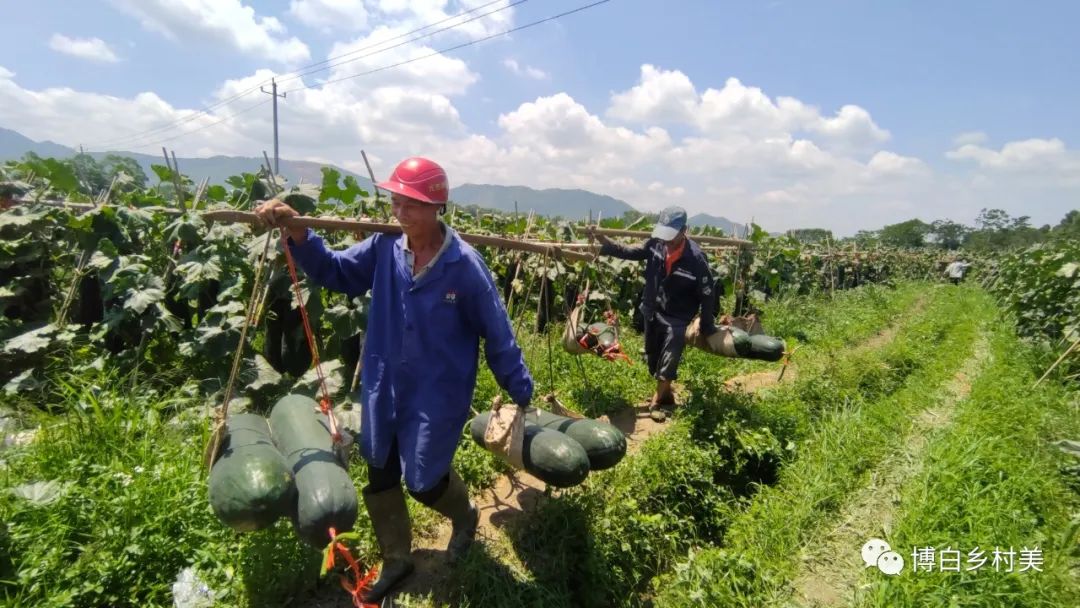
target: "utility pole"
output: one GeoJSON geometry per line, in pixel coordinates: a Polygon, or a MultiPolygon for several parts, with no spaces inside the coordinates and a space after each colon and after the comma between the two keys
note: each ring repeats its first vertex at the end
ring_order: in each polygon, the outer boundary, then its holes
{"type": "Polygon", "coordinates": [[[274,175],[280,175],[279,164],[279,148],[278,125],[278,98],[285,98],[287,93],[278,94],[277,89],[276,80],[272,78],[272,91],[267,91],[260,85],[260,90],[264,93],[273,95],[273,114],[274,136],[274,175]]]}

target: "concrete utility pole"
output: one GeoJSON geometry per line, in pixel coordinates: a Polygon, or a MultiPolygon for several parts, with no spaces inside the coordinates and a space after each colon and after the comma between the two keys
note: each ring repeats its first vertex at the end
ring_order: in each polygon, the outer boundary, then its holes
{"type": "Polygon", "coordinates": [[[264,88],[260,86],[260,90],[265,93],[273,95],[273,113],[274,135],[274,166],[273,170],[275,175],[280,175],[279,164],[279,148],[278,125],[278,98],[285,98],[288,93],[283,93],[278,96],[277,89],[276,80],[272,78],[272,90],[267,92],[264,88]]]}

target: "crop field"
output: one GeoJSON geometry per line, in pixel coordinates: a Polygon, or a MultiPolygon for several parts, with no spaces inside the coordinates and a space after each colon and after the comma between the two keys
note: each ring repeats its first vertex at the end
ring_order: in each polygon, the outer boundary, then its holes
{"type": "MultiPolygon", "coordinates": [[[[581,263],[537,253],[478,247],[493,272],[540,397],[553,393],[566,408],[616,425],[629,438],[626,458],[573,488],[552,489],[477,446],[464,428],[454,463],[482,511],[478,541],[462,561],[450,567],[442,557],[450,527],[435,512],[410,499],[417,569],[396,599],[396,606],[549,607],[1080,606],[1080,242],[1064,239],[981,256],[967,281],[955,286],[940,277],[948,256],[939,251],[829,242],[809,244],[753,228],[748,247],[708,247],[723,313],[758,313],[768,334],[785,340],[789,356],[779,363],[722,357],[688,348],[676,384],[681,402],[667,422],[652,421],[642,405],[656,387],[642,358],[643,342],[633,314],[644,282],[638,264],[606,258],[581,263]],[[591,322],[614,310],[628,361],[570,355],[559,346],[567,313],[588,285],[585,315],[591,322]],[[883,540],[902,565],[892,572],[866,545],[883,540]]],[[[236,533],[219,521],[209,505],[204,455],[237,351],[240,362],[229,412],[265,412],[286,393],[316,395],[318,383],[278,234],[247,225],[204,218],[209,209],[243,211],[276,194],[309,216],[386,219],[388,205],[328,168],[321,184],[286,185],[270,175],[245,174],[211,187],[156,166],[156,183],[141,187],[119,180],[94,197],[84,193],[70,165],[50,159],[30,159],[0,168],[0,180],[25,184],[23,202],[0,215],[0,605],[16,607],[173,606],[180,579],[194,577],[217,606],[351,607],[334,571],[322,576],[323,554],[301,542],[287,518],[260,532],[236,533]]],[[[367,321],[367,301],[319,288],[300,276],[298,284],[340,418],[355,415],[353,377],[367,321]]],[[[585,245],[585,218],[555,219],[453,206],[444,219],[459,232],[534,242],[585,245]]],[[[364,568],[378,564],[378,549],[367,513],[360,509],[352,551],[364,568]]],[[[482,360],[472,409],[485,412],[501,390],[482,360]]],[[[600,218],[604,228],[649,230],[650,218],[600,218]]],[[[366,483],[366,467],[355,449],[348,468],[358,489],[366,483]]],[[[346,247],[365,235],[324,232],[333,247],[346,247]]]]}

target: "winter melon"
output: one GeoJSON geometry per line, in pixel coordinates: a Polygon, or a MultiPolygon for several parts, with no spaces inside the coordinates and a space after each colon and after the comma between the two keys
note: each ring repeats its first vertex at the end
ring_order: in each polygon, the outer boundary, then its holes
{"type": "Polygon", "coordinates": [[[280,517],[290,512],[296,498],[296,488],[293,475],[284,457],[274,445],[266,419],[256,414],[244,413],[229,418],[220,453],[209,474],[208,489],[210,504],[216,516],[225,524],[239,532],[257,531],[271,525],[280,517]]]}
{"type": "Polygon", "coordinates": [[[609,424],[593,419],[577,419],[561,416],[538,408],[526,415],[526,421],[534,423],[541,427],[561,432],[577,442],[583,447],[588,457],[591,470],[601,470],[613,467],[625,456],[627,444],[625,436],[620,430],[609,424]]]}
{"type": "MultiPolygon", "coordinates": [[[[554,487],[569,487],[577,485],[584,481],[590,471],[589,458],[584,448],[573,439],[555,430],[548,429],[531,422],[525,422],[522,456],[525,471],[554,487]]],[[[470,431],[473,440],[482,447],[486,447],[484,441],[484,433],[490,417],[490,411],[475,417],[471,422],[470,431]]]]}
{"type": "Polygon", "coordinates": [[[750,336],[750,351],[746,358],[768,361],[778,361],[784,356],[785,350],[785,343],[780,339],[762,334],[750,336]]]}
{"type": "Polygon", "coordinates": [[[314,547],[323,548],[330,542],[329,529],[334,528],[338,533],[352,530],[358,516],[358,493],[345,467],[336,456],[326,416],[320,412],[318,404],[310,398],[302,395],[289,395],[278,401],[271,410],[270,423],[275,444],[284,456],[296,480],[297,497],[295,509],[292,513],[294,528],[301,539],[314,547]]]}

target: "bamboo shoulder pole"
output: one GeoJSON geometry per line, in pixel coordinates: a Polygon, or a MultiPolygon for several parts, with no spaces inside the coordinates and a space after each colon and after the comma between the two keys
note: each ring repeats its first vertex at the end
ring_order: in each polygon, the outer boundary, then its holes
{"type": "MultiPolygon", "coordinates": [[[[698,243],[713,245],[721,245],[745,247],[753,247],[752,242],[747,240],[730,238],[688,234],[687,236],[698,243]]],[[[595,233],[610,236],[632,237],[646,239],[651,237],[651,232],[603,228],[597,228],[595,233]]]]}
{"type": "MultiPolygon", "coordinates": [[[[38,206],[53,207],[67,209],[75,211],[89,211],[97,208],[97,205],[89,203],[79,203],[67,201],[36,201],[21,199],[14,200],[15,205],[38,206]]],[[[171,208],[159,206],[132,207],[113,205],[116,207],[128,208],[153,213],[162,213],[170,215],[180,215],[184,212],[176,208],[171,208]]]]}
{"type": "MultiPolygon", "coordinates": [[[[286,228],[309,228],[334,231],[365,232],[377,232],[391,234],[401,234],[401,227],[395,224],[381,223],[325,217],[294,217],[281,222],[286,228]]],[[[489,246],[504,249],[526,251],[551,255],[556,258],[572,261],[592,261],[594,256],[584,253],[567,251],[557,246],[524,242],[512,239],[485,235],[479,235],[459,232],[459,236],[465,241],[474,245],[489,246]]],[[[215,210],[201,213],[201,217],[206,220],[257,225],[260,223],[255,213],[229,210],[215,210]]]]}

